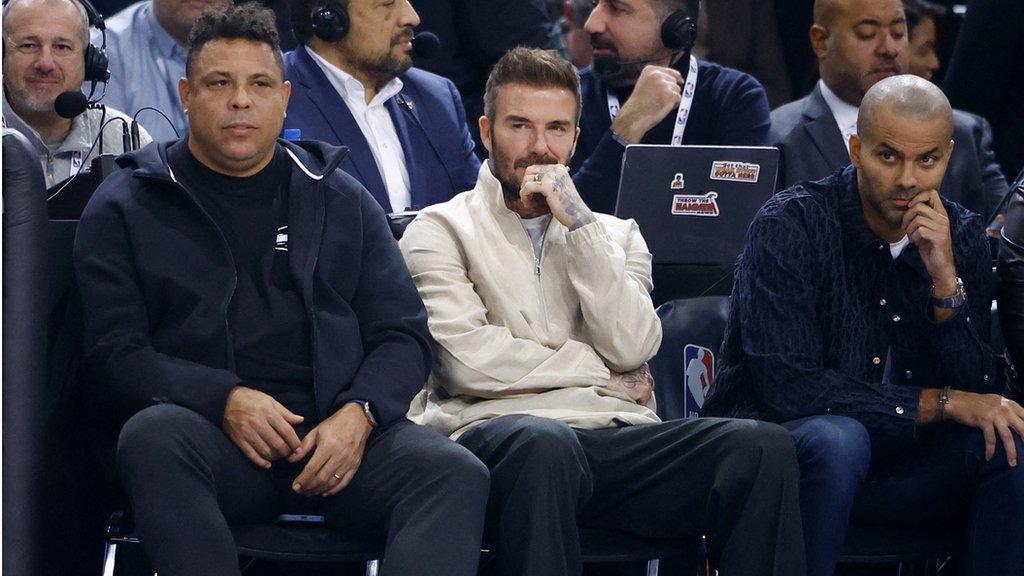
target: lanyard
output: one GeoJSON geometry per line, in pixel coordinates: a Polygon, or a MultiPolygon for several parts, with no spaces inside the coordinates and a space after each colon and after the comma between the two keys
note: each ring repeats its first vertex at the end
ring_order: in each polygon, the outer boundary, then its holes
{"type": "MultiPolygon", "coordinates": [[[[693,100],[698,73],[697,59],[691,54],[688,73],[684,85],[671,141],[671,145],[676,146],[681,145],[693,100]]],[[[617,116],[620,109],[620,102],[616,95],[608,91],[607,96],[609,116],[613,121],[617,116]]]]}

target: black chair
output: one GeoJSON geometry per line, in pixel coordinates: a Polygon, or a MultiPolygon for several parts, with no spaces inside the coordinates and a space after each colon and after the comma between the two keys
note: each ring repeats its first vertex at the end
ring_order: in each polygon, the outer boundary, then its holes
{"type": "Polygon", "coordinates": [[[660,306],[657,311],[664,331],[661,346],[656,356],[649,363],[655,382],[655,392],[659,416],[664,420],[682,419],[696,415],[703,404],[703,393],[690,396],[697,404],[692,406],[687,397],[687,382],[686,373],[690,361],[700,361],[710,354],[711,365],[707,383],[713,378],[717,355],[723,339],[729,312],[729,296],[705,296],[672,300],[660,306]]]}
{"type": "MultiPolygon", "coordinates": [[[[239,557],[262,560],[292,562],[315,562],[326,563],[349,562],[365,563],[365,576],[377,576],[384,549],[383,543],[368,542],[345,535],[338,531],[312,524],[305,526],[269,524],[238,525],[231,528],[239,557]]],[[[140,545],[140,539],[131,532],[130,518],[122,512],[115,512],[111,517],[104,550],[103,576],[114,576],[119,545],[140,545]]]]}
{"type": "Polygon", "coordinates": [[[854,524],[848,530],[840,560],[840,564],[896,564],[898,574],[912,574],[915,569],[926,574],[934,574],[937,570],[938,565],[947,561],[959,550],[963,537],[962,529],[919,528],[854,524]]]}
{"type": "MultiPolygon", "coordinates": [[[[349,537],[337,531],[315,525],[303,526],[285,526],[274,524],[254,524],[231,527],[239,557],[271,561],[336,563],[343,562],[365,563],[366,576],[377,576],[385,545],[349,537]]],[[[692,563],[699,562],[700,548],[698,539],[649,539],[611,531],[582,528],[581,533],[581,552],[584,563],[646,562],[645,576],[657,576],[660,560],[683,558],[692,563]]],[[[103,576],[114,576],[119,545],[140,545],[140,539],[131,532],[130,518],[122,512],[115,512],[111,517],[105,546],[103,576]]],[[[482,554],[491,554],[485,547],[482,554]]]]}
{"type": "MultiPolygon", "coordinates": [[[[701,298],[679,299],[667,302],[657,309],[662,322],[663,336],[661,347],[650,363],[655,382],[659,415],[664,419],[692,417],[693,407],[686,403],[686,368],[687,347],[698,347],[717,354],[721,347],[729,313],[729,297],[710,296],[701,298]]],[[[865,525],[850,525],[840,560],[841,564],[896,564],[899,570],[920,565],[927,571],[933,567],[937,561],[949,559],[957,550],[961,537],[957,530],[865,525]]],[[[698,411],[703,402],[702,397],[698,399],[698,411]]],[[[717,363],[712,355],[712,365],[717,363]]]]}
{"type": "Polygon", "coordinates": [[[662,559],[695,565],[704,559],[698,538],[680,539],[649,539],[612,531],[582,528],[580,533],[581,539],[581,554],[584,563],[606,563],[645,562],[645,576],[658,576],[662,559]]]}

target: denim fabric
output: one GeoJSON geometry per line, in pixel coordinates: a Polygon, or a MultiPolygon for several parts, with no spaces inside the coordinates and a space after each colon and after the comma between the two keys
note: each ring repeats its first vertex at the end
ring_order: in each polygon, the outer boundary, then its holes
{"type": "MultiPolygon", "coordinates": [[[[982,430],[951,423],[944,423],[925,428],[911,447],[881,443],[872,438],[872,461],[867,477],[856,499],[851,516],[854,523],[909,526],[964,526],[966,530],[958,572],[963,576],[1019,576],[1024,573],[1024,466],[1010,467],[1001,441],[991,460],[985,460],[985,445],[982,430]]],[[[1024,441],[1014,434],[1017,454],[1024,453],[1024,441]]]]}
{"type": "Polygon", "coordinates": [[[834,572],[845,540],[851,512],[858,492],[867,475],[871,456],[871,440],[865,428],[856,420],[840,416],[814,416],[782,423],[793,435],[800,469],[800,501],[807,561],[808,576],[831,576],[834,572]]]}

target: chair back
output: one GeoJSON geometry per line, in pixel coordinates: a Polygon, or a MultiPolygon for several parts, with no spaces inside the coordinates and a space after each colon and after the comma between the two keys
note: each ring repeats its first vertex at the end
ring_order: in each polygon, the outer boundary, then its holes
{"type": "Polygon", "coordinates": [[[660,417],[664,420],[697,417],[703,405],[705,395],[711,384],[716,370],[716,358],[722,344],[729,311],[729,296],[705,296],[672,300],[660,306],[657,311],[662,324],[663,337],[660,349],[650,363],[655,382],[655,393],[660,417]]]}

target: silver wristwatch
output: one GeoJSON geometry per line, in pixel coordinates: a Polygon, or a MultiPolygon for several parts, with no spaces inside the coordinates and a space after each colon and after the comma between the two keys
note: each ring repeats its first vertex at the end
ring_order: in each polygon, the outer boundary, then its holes
{"type": "Polygon", "coordinates": [[[953,309],[958,308],[964,304],[967,297],[963,281],[960,277],[956,277],[956,289],[953,295],[945,298],[939,298],[935,296],[935,287],[933,284],[931,291],[931,300],[934,306],[945,309],[953,309]]]}

